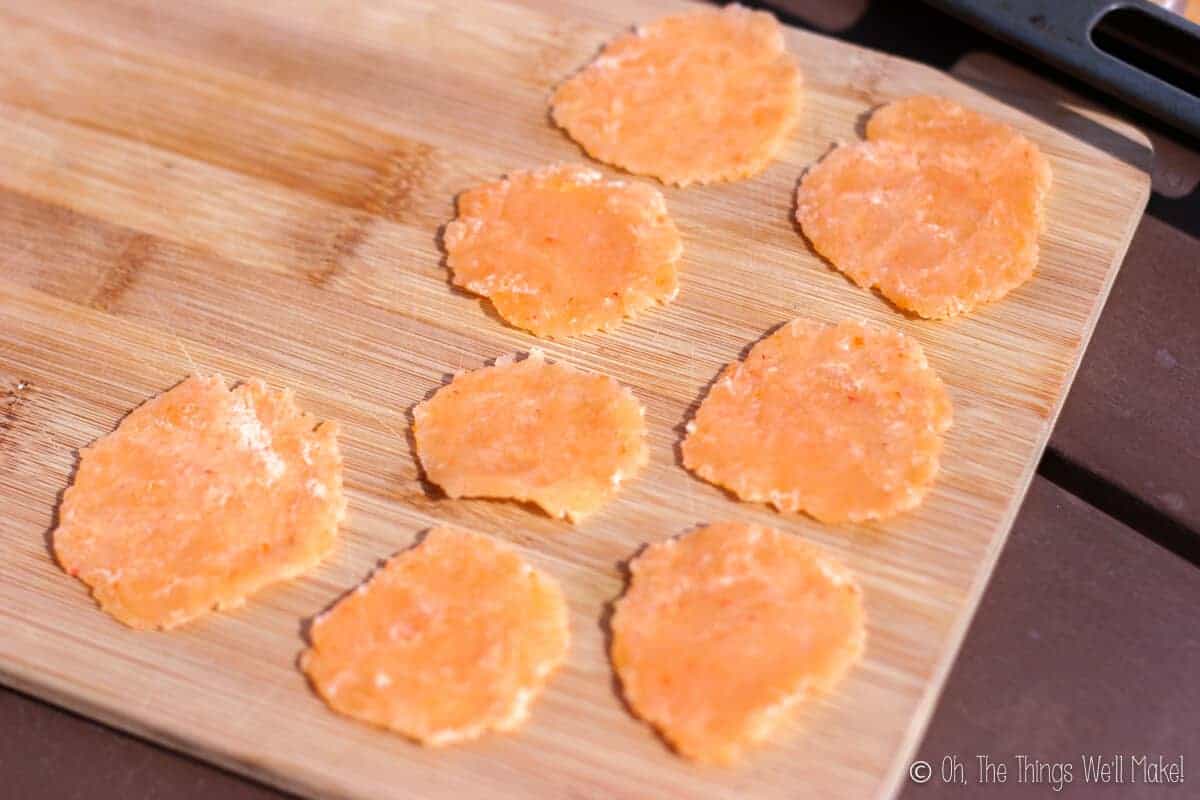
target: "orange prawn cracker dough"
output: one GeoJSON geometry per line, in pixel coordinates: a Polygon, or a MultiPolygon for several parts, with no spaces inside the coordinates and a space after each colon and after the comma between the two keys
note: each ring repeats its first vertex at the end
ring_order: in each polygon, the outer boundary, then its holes
{"type": "Polygon", "coordinates": [[[606,46],[594,62],[559,86],[551,100],[553,119],[593,157],[635,173],[657,177],[665,183],[683,186],[739,179],[760,173],[779,151],[798,118],[802,78],[799,70],[787,52],[781,27],[772,15],[731,4],[722,9],[706,8],[666,17],[615,39],[606,46]]]}
{"type": "Polygon", "coordinates": [[[647,548],[631,564],[631,583],[616,605],[612,623],[612,659],[626,697],[637,714],[657,728],[681,754],[696,761],[725,764],[735,761],[748,745],[769,737],[808,690],[829,690],[860,655],[866,642],[861,591],[844,569],[798,538],[770,528],[723,521],[647,548]]]}
{"type": "Polygon", "coordinates": [[[678,290],[677,266],[682,250],[680,235],[668,212],[662,194],[648,185],[604,179],[599,171],[579,165],[555,165],[532,172],[516,172],[503,180],[466,191],[458,199],[458,218],[447,226],[444,239],[454,283],[491,300],[500,315],[511,324],[543,337],[563,337],[611,328],[642,309],[674,299],[678,290]]]}
{"type": "Polygon", "coordinates": [[[941,98],[917,96],[895,102],[876,111],[867,125],[867,141],[840,146],[807,172],[797,192],[797,218],[815,250],[862,287],[876,288],[897,306],[927,318],[948,318],[1002,297],[1031,277],[1038,259],[1038,239],[1044,224],[1044,201],[1052,179],[1049,164],[1036,145],[1007,126],[941,98]]]}
{"type": "Polygon", "coordinates": [[[448,527],[431,530],[419,545],[392,558],[366,582],[313,621],[310,647],[300,664],[318,692],[335,711],[396,731],[427,745],[436,746],[476,738],[489,730],[512,731],[527,717],[531,702],[566,656],[569,638],[567,605],[556,581],[530,567],[511,549],[486,536],[448,527]]]}
{"type": "Polygon", "coordinates": [[[630,391],[608,376],[582,372],[565,365],[547,363],[541,351],[534,347],[526,359],[501,358],[493,366],[461,374],[414,410],[414,433],[419,457],[427,477],[453,497],[492,497],[534,502],[552,516],[577,521],[615,495],[621,482],[633,476],[648,460],[643,407],[630,391]]]}
{"type": "Polygon", "coordinates": [[[318,422],[296,406],[291,390],[271,391],[258,379],[228,389],[220,376],[192,377],[132,411],[115,430],[81,451],[75,480],[64,496],[52,546],[63,569],[87,583],[103,610],[134,628],[171,628],[210,611],[240,606],[249,595],[265,585],[299,575],[317,564],[331,549],[345,509],[336,422],[318,422]]]}
{"type": "Polygon", "coordinates": [[[942,382],[928,364],[919,344],[896,330],[853,321],[831,326],[798,318],[755,345],[744,361],[726,366],[687,427],[688,434],[682,446],[683,464],[704,479],[727,488],[744,500],[768,502],[781,511],[803,511],[825,522],[860,521],[885,518],[918,505],[936,476],[944,433],[952,423],[952,407],[942,382]]]}

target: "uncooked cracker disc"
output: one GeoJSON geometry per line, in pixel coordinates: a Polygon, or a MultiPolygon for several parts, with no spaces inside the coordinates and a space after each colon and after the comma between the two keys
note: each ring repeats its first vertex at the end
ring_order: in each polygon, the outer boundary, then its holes
{"type": "Polygon", "coordinates": [[[917,342],[896,330],[857,321],[828,325],[798,318],[756,344],[743,361],[728,365],[709,391],[689,426],[682,450],[684,465],[705,480],[727,488],[746,501],[767,502],[782,511],[801,511],[828,522],[880,520],[916,506],[927,493],[937,472],[944,434],[952,422],[951,404],[944,387],[917,342]]]}
{"type": "Polygon", "coordinates": [[[304,573],[329,553],[345,509],[336,422],[320,422],[296,406],[291,390],[271,391],[258,379],[229,390],[220,376],[194,376],[132,411],[115,430],[81,451],[77,474],[62,503],[52,546],[63,569],[87,583],[102,608],[125,624],[138,628],[171,628],[212,610],[236,607],[260,587],[304,573]]]}
{"type": "Polygon", "coordinates": [[[551,515],[575,521],[597,509],[616,494],[621,483],[634,475],[647,461],[646,434],[643,408],[630,391],[608,376],[583,372],[562,364],[548,363],[536,347],[525,360],[501,359],[493,366],[463,373],[414,410],[414,433],[420,461],[427,477],[452,497],[506,498],[535,503],[551,515]]]}
{"type": "Polygon", "coordinates": [[[797,220],[816,251],[863,288],[876,288],[897,306],[927,318],[948,318],[999,299],[1032,277],[1038,258],[1038,238],[1044,223],[1044,203],[1051,181],[1050,166],[1036,145],[1009,127],[939,97],[913,97],[884,106],[873,115],[867,127],[867,141],[839,146],[804,175],[797,193],[797,220]]]}
{"type": "Polygon", "coordinates": [[[337,712],[398,732],[427,745],[438,746],[475,738],[490,730],[512,731],[526,719],[533,700],[566,656],[569,638],[567,606],[558,582],[526,564],[511,548],[485,536],[446,526],[430,531],[417,546],[392,558],[367,581],[314,621],[310,634],[312,646],[303,656],[301,666],[322,698],[337,712]]]}
{"type": "Polygon", "coordinates": [[[564,337],[613,328],[625,317],[675,298],[678,291],[677,265],[683,249],[678,231],[668,213],[662,194],[648,185],[621,180],[606,180],[598,171],[584,166],[560,164],[530,172],[514,172],[503,180],[478,186],[459,195],[457,218],[447,226],[443,238],[454,283],[491,300],[499,314],[511,324],[543,337],[564,337]]]}
{"type": "Polygon", "coordinates": [[[648,547],[632,561],[630,586],[614,608],[612,658],[624,695],[635,712],[661,732],[681,754],[695,761],[726,764],[738,760],[746,747],[771,735],[809,690],[830,690],[862,652],[865,636],[861,590],[844,568],[800,539],[771,528],[724,521],[648,547]]]}
{"type": "Polygon", "coordinates": [[[593,63],[559,86],[551,100],[553,119],[593,157],[636,174],[655,176],[666,183],[682,186],[740,179],[760,173],[779,151],[797,120],[802,82],[800,72],[787,52],[781,27],[771,14],[732,4],[723,8],[703,8],[659,19],[611,41],[593,63]]]}

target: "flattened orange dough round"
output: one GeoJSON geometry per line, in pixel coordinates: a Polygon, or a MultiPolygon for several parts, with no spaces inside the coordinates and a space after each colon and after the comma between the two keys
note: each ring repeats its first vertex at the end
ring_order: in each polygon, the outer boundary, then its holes
{"type": "Polygon", "coordinates": [[[681,239],[660,192],[644,184],[605,180],[597,170],[577,165],[557,165],[530,172],[515,172],[505,179],[468,190],[458,197],[458,217],[445,228],[444,241],[455,284],[490,298],[499,314],[511,324],[543,337],[564,337],[610,328],[645,308],[674,299],[678,290],[677,266],[682,250],[681,239]]]}
{"type": "Polygon", "coordinates": [[[797,121],[802,80],[800,72],[786,50],[781,27],[771,14],[731,4],[722,9],[706,8],[669,16],[612,40],[593,63],[559,86],[551,100],[553,119],[594,158],[638,174],[654,176],[666,183],[684,186],[745,178],[761,172],[778,152],[797,121]]]}
{"type": "Polygon", "coordinates": [[[769,737],[809,689],[824,691],[832,688],[863,650],[865,639],[864,613],[860,588],[842,567],[799,539],[771,528],[723,521],[647,548],[631,563],[631,583],[614,612],[612,658],[626,698],[637,714],[657,728],[682,755],[700,762],[728,764],[738,759],[747,746],[769,737]]]}
{"type": "Polygon", "coordinates": [[[941,380],[927,362],[920,345],[897,330],[855,321],[828,325],[798,318],[755,345],[744,361],[728,365],[715,382],[690,423],[682,449],[684,465],[705,480],[727,488],[744,500],[769,503],[781,511],[803,511],[824,522],[881,520],[918,505],[936,477],[944,433],[952,423],[952,406],[941,380]]]}
{"type": "Polygon", "coordinates": [[[797,192],[797,220],[816,250],[863,288],[876,288],[897,306],[927,318],[950,318],[1002,297],[1032,276],[1038,259],[1038,238],[1044,226],[1044,201],[1051,182],[1050,166],[1035,144],[1012,129],[942,98],[914,97],[885,106],[873,114],[867,128],[868,141],[840,146],[807,172],[797,192]]]}
{"type": "Polygon", "coordinates": [[[490,730],[507,731],[517,728],[527,716],[532,701],[565,658],[569,644],[568,613],[558,582],[527,565],[512,549],[484,536],[449,527],[431,530],[419,545],[392,558],[365,583],[317,618],[311,627],[311,644],[300,664],[319,694],[335,711],[400,733],[434,747],[475,738],[490,730]]]}
{"type": "Polygon", "coordinates": [[[631,393],[608,376],[581,372],[563,364],[547,364],[541,351],[534,348],[525,360],[499,359],[494,366],[461,374],[414,410],[414,433],[419,457],[428,479],[442,488],[450,497],[492,497],[534,502],[552,516],[576,520],[595,510],[615,495],[621,482],[633,476],[648,461],[643,407],[631,393]]]}
{"type": "Polygon", "coordinates": [[[236,607],[260,587],[299,575],[317,564],[331,549],[345,509],[336,422],[320,423],[296,406],[291,390],[271,391],[258,379],[229,390],[220,376],[191,377],[131,412],[115,430],[82,450],[74,482],[64,495],[52,546],[63,569],[87,583],[101,607],[123,623],[136,628],[171,628],[210,611],[236,607]]]}

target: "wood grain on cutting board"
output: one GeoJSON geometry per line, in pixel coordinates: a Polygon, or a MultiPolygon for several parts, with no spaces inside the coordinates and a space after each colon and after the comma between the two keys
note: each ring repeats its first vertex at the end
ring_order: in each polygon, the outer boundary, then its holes
{"type": "Polygon", "coordinates": [[[20,688],[285,787],[325,797],[856,797],[888,795],[901,776],[1037,461],[1148,193],[1147,176],[936,71],[795,30],[788,41],[806,73],[805,116],[778,162],[754,181],[663,192],[686,241],[679,300],[606,334],[547,344],[501,324],[485,303],[449,287],[436,239],[459,191],[509,170],[584,157],[546,118],[548,90],[626,26],[680,6],[669,2],[448,4],[399,0],[152,3],[147,0],[0,2],[5,61],[0,78],[0,491],[6,512],[0,524],[0,677],[20,688]],[[198,369],[292,386],[306,409],[342,421],[350,511],[337,552],[311,575],[170,634],[134,633],[97,611],[83,585],[64,576],[48,557],[47,536],[79,448],[112,428],[128,410],[198,369]],[[795,723],[736,770],[699,769],[676,758],[623,708],[612,682],[601,619],[622,588],[621,565],[639,546],[724,517],[775,525],[824,545],[860,574],[870,616],[868,654],[835,694],[806,704],[795,723]],[[573,652],[521,733],[430,751],[334,715],[309,692],[293,663],[304,646],[301,624],[423,530],[446,521],[509,539],[564,585],[573,614],[573,652]],[[835,527],[737,502],[679,468],[676,448],[683,424],[717,370],[769,330],[801,313],[819,319],[866,318],[895,325],[921,340],[957,404],[940,480],[922,508],[885,524],[835,527]],[[904,318],[872,293],[859,290],[813,255],[790,221],[795,180],[836,141],[853,139],[865,112],[882,101],[918,91],[946,94],[1014,123],[1042,146],[1056,169],[1039,272],[1009,298],[966,319],[935,323],[904,318]],[[454,372],[538,344],[556,359],[616,376],[647,405],[652,462],[608,507],[576,527],[511,503],[444,500],[421,484],[408,437],[409,410],[454,372]]]}

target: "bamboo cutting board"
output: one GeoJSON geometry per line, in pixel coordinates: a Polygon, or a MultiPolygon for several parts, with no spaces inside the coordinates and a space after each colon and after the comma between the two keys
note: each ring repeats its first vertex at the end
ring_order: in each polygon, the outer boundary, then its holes
{"type": "Polygon", "coordinates": [[[606,334],[544,344],[550,357],[614,375],[646,404],[653,454],[650,466],[601,512],[575,528],[505,502],[442,500],[420,483],[408,431],[410,409],[456,371],[538,343],[499,322],[486,305],[449,287],[435,238],[459,190],[510,170],[583,156],[547,119],[547,92],[616,32],[678,4],[529,0],[456,9],[450,3],[396,0],[153,3],[148,0],[0,2],[0,460],[0,678],[56,702],[289,789],[334,797],[885,797],[897,786],[1021,500],[1148,193],[1146,175],[929,68],[792,30],[788,40],[806,75],[805,116],[779,161],[754,181],[665,192],[686,241],[679,300],[606,334]],[[132,632],[97,611],[84,586],[60,573],[47,552],[58,498],[71,476],[78,448],[112,429],[128,410],[198,369],[294,387],[303,407],[342,422],[350,510],[336,554],[306,578],[262,592],[238,612],[210,616],[171,634],[132,632]],[[607,662],[602,618],[624,583],[620,566],[642,545],[724,517],[774,525],[828,547],[861,575],[870,619],[867,655],[835,694],[806,704],[796,722],[736,770],[703,769],[680,761],[622,707],[607,662]],[[508,539],[564,584],[572,611],[573,651],[521,733],[434,752],[336,716],[310,693],[295,666],[307,620],[427,528],[446,521],[508,539]],[[716,371],[773,327],[801,314],[825,320],[862,317],[896,325],[922,342],[957,405],[940,480],[922,508],[885,524],[832,527],[735,501],[680,469],[676,450],[683,424],[716,371]],[[965,319],[934,323],[905,318],[832,271],[810,252],[790,221],[795,180],[834,140],[854,138],[864,112],[883,101],[917,91],[945,94],[1014,123],[1044,148],[1056,170],[1038,275],[1006,300],[965,319]]]}

